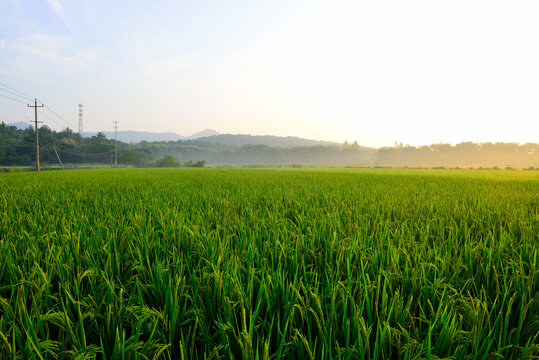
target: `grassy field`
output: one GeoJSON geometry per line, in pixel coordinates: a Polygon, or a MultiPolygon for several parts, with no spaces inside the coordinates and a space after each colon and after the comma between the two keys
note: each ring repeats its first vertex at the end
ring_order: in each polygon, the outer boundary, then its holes
{"type": "Polygon", "coordinates": [[[229,358],[244,359],[383,359],[449,358],[461,359],[521,359],[539,357],[539,176],[537,172],[361,169],[250,169],[133,169],[1,174],[0,180],[0,358],[153,359],[229,358]]]}
{"type": "MultiPolygon", "coordinates": [[[[110,169],[112,165],[108,164],[64,164],[65,169],[110,169]]],[[[8,173],[12,172],[35,171],[35,166],[4,166],[0,165],[0,173],[8,172],[8,173]]],[[[41,171],[58,170],[62,169],[61,165],[57,164],[52,165],[48,164],[48,165],[41,165],[41,171]]]]}

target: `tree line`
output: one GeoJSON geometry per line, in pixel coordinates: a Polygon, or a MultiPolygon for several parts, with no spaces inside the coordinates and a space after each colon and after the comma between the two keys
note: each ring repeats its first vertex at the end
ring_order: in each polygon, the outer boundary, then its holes
{"type": "MultiPolygon", "coordinates": [[[[539,144],[533,143],[520,144],[516,143],[481,143],[465,142],[454,145],[442,143],[416,147],[402,144],[377,149],[361,147],[356,142],[352,143],[305,146],[279,147],[262,144],[251,145],[247,144],[235,147],[228,144],[222,144],[214,137],[208,142],[203,138],[195,140],[182,140],[167,142],[140,142],[136,144],[129,144],[108,139],[102,132],[90,137],[84,137],[68,128],[58,132],[44,126],[39,128],[40,150],[40,158],[43,165],[59,163],[53,147],[55,147],[63,163],[68,164],[110,164],[117,144],[119,164],[135,166],[187,166],[216,165],[287,165],[356,166],[477,167],[515,167],[522,168],[539,167],[539,144]]],[[[0,166],[35,166],[35,130],[31,127],[23,130],[3,123],[0,126],[0,166]]]]}

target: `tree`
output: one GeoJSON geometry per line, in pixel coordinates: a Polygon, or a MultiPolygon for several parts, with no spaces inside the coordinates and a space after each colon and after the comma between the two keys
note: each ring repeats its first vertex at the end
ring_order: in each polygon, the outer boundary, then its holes
{"type": "Polygon", "coordinates": [[[204,168],[206,167],[206,162],[205,160],[201,160],[201,161],[194,162],[194,163],[190,161],[190,163],[189,167],[193,167],[204,168]]]}
{"type": "Polygon", "coordinates": [[[156,164],[159,167],[178,167],[181,165],[180,164],[176,158],[170,155],[167,155],[161,159],[158,160],[156,164]]]}
{"type": "Polygon", "coordinates": [[[133,148],[122,151],[120,157],[120,162],[126,164],[139,166],[144,164],[152,160],[153,160],[153,155],[150,151],[145,149],[140,149],[133,148]]]}
{"type": "Polygon", "coordinates": [[[98,132],[96,135],[91,137],[90,139],[90,143],[96,145],[102,145],[110,143],[103,132],[98,132]]]}

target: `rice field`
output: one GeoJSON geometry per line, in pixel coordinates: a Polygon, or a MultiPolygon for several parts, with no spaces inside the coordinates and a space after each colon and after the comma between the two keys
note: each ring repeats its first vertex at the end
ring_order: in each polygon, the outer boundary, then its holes
{"type": "Polygon", "coordinates": [[[536,172],[508,171],[348,169],[192,169],[92,170],[0,174],[0,359],[438,359],[539,359],[539,176],[536,172]]]}

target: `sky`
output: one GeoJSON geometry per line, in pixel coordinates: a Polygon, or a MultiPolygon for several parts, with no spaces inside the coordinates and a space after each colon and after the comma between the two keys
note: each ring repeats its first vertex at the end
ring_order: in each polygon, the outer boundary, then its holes
{"type": "MultiPolygon", "coordinates": [[[[36,97],[53,111],[41,108],[43,124],[58,130],[67,125],[78,130],[78,104],[84,104],[84,131],[111,131],[116,120],[120,130],[171,132],[187,135],[212,128],[222,133],[291,136],[340,142],[355,141],[364,146],[390,146],[397,142],[416,146],[442,142],[455,144],[464,141],[487,142],[539,142],[539,1],[458,0],[302,1],[277,0],[271,1],[206,1],[0,0],[0,84],[36,97]]],[[[0,122],[33,121],[33,111],[24,104],[0,96],[0,122]]],[[[0,94],[23,101],[4,86],[0,94]]]]}

